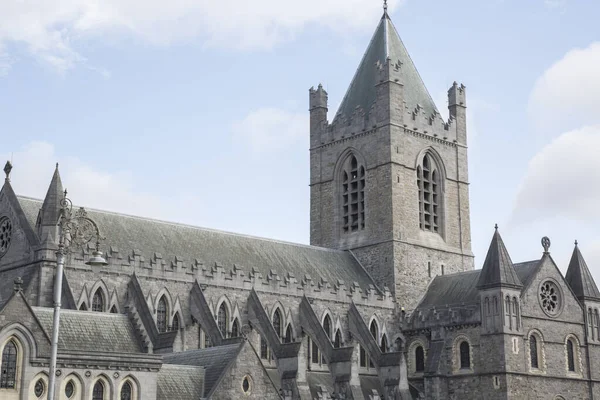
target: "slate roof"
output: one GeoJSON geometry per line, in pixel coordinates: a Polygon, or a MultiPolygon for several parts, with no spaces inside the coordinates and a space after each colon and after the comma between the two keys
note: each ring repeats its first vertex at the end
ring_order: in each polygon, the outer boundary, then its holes
{"type": "Polygon", "coordinates": [[[236,344],[217,346],[203,349],[191,350],[166,354],[163,355],[163,364],[171,364],[193,366],[200,366],[205,368],[204,386],[204,396],[208,396],[211,392],[221,376],[225,371],[230,363],[236,358],[242,347],[247,343],[243,342],[241,344],[237,343],[236,344]]]}
{"type": "MultiPolygon", "coordinates": [[[[333,285],[340,279],[348,285],[356,281],[364,290],[374,283],[363,268],[349,252],[272,240],[167,222],[90,209],[86,209],[89,216],[98,224],[102,234],[106,239],[102,246],[106,248],[117,248],[125,259],[135,248],[147,260],[151,260],[155,253],[159,253],[166,262],[172,262],[176,256],[183,259],[188,265],[195,259],[202,261],[207,266],[214,266],[216,262],[228,269],[236,265],[245,269],[247,275],[253,268],[266,278],[270,270],[274,270],[282,277],[287,273],[292,273],[299,282],[308,274],[316,282],[321,277],[333,285]]],[[[30,223],[34,226],[41,204],[40,200],[19,196],[19,202],[30,223]]]]}
{"type": "MultiPolygon", "coordinates": [[[[474,270],[470,271],[462,272],[446,275],[437,275],[430,284],[426,293],[417,308],[428,308],[436,306],[467,304],[479,303],[479,294],[478,283],[482,270],[474,270]]],[[[526,285],[530,282],[540,262],[539,260],[535,260],[516,264],[513,265],[517,278],[526,285]]]]}
{"type": "Polygon", "coordinates": [[[514,268],[508,252],[497,228],[496,228],[485,259],[479,278],[477,286],[482,289],[494,287],[508,287],[519,288],[523,286],[514,268]]]}
{"type": "Polygon", "coordinates": [[[158,374],[157,381],[157,400],[199,400],[203,395],[205,371],[203,367],[187,366],[163,364],[158,374]]]}
{"type": "Polygon", "coordinates": [[[587,299],[600,299],[600,293],[585,261],[577,245],[576,245],[573,252],[565,278],[574,293],[580,300],[587,299]]]}
{"type": "MultiPolygon", "coordinates": [[[[127,353],[132,354],[142,352],[134,330],[131,323],[126,315],[72,310],[61,310],[60,319],[60,331],[58,347],[60,351],[77,351],[117,353],[127,353]]],[[[31,307],[46,333],[50,336],[52,331],[53,317],[53,308],[31,307]]]]}
{"type": "Polygon", "coordinates": [[[329,372],[307,372],[306,375],[307,382],[311,393],[311,398],[318,399],[319,387],[321,386],[325,387],[327,391],[330,395],[334,393],[334,384],[332,376],[329,372]]]}
{"type": "Polygon", "coordinates": [[[26,292],[30,284],[33,280],[36,280],[38,268],[34,265],[30,265],[25,267],[7,270],[0,272],[0,310],[1,310],[14,292],[14,282],[17,277],[21,277],[23,281],[22,287],[24,292],[26,292]]]}
{"type": "Polygon", "coordinates": [[[418,104],[422,107],[427,116],[435,112],[439,114],[436,106],[422,80],[400,37],[387,13],[384,13],[354,76],[350,85],[341,103],[334,119],[343,114],[347,117],[351,116],[357,106],[361,106],[365,113],[369,112],[372,105],[376,99],[376,84],[378,83],[376,66],[377,62],[384,64],[388,56],[394,64],[400,60],[404,87],[404,96],[407,108],[414,110],[418,104]]]}

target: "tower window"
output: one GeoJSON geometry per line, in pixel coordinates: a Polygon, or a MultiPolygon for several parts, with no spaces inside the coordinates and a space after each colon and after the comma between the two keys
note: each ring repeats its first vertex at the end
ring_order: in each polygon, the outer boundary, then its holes
{"type": "Polygon", "coordinates": [[[350,155],[343,164],[342,175],[342,215],[343,221],[342,225],[344,233],[356,232],[365,228],[365,166],[359,165],[358,161],[354,155],[350,155]]]}
{"type": "Polygon", "coordinates": [[[439,233],[441,222],[440,218],[441,204],[440,171],[430,153],[426,153],[417,169],[417,180],[419,200],[419,225],[421,230],[429,231],[439,233]]]}

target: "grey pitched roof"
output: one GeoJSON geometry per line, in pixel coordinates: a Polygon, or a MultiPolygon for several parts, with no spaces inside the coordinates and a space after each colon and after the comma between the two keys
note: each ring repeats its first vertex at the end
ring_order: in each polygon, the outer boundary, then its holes
{"type": "Polygon", "coordinates": [[[523,286],[514,268],[510,257],[497,228],[496,228],[484,263],[479,278],[477,286],[481,289],[495,287],[512,287],[519,288],[523,286]]]}
{"type": "MultiPolygon", "coordinates": [[[[473,270],[471,271],[462,272],[446,275],[436,276],[429,286],[427,291],[418,306],[420,309],[440,306],[479,303],[479,294],[478,283],[482,270],[473,270]]],[[[539,260],[535,260],[516,264],[513,267],[519,280],[526,286],[533,277],[539,264],[539,260]]]]}
{"type": "Polygon", "coordinates": [[[40,212],[40,225],[55,225],[58,223],[61,211],[61,201],[64,196],[63,187],[58,168],[58,163],[57,165],[49,187],[40,212]]]}
{"type": "Polygon", "coordinates": [[[600,293],[585,261],[577,245],[575,245],[566,275],[565,279],[579,300],[588,299],[600,299],[600,293]]]}
{"type": "Polygon", "coordinates": [[[334,393],[334,384],[332,376],[329,372],[307,372],[306,375],[307,382],[313,399],[318,399],[319,387],[324,387],[330,395],[334,393]]]}
{"type": "MultiPolygon", "coordinates": [[[[160,253],[165,261],[174,260],[176,256],[183,259],[188,265],[195,259],[201,260],[207,266],[214,266],[216,262],[228,269],[236,265],[245,269],[247,275],[253,268],[266,277],[273,268],[282,278],[287,273],[293,274],[299,282],[307,275],[317,282],[320,276],[333,285],[339,279],[349,285],[355,281],[364,289],[374,283],[363,268],[349,252],[272,240],[173,223],[125,215],[104,211],[87,209],[88,215],[99,225],[102,235],[106,237],[102,247],[118,249],[124,258],[135,249],[147,260],[151,260],[155,253],[160,253]]],[[[19,201],[28,219],[34,226],[41,201],[20,196],[19,201]]]]}
{"type": "Polygon", "coordinates": [[[413,62],[387,13],[384,13],[354,76],[350,85],[340,105],[335,118],[343,114],[348,118],[359,105],[367,114],[376,99],[376,84],[378,83],[376,67],[376,63],[384,64],[389,57],[392,63],[400,61],[404,87],[404,96],[407,107],[412,110],[419,104],[427,115],[439,113],[413,62]]]}
{"type": "Polygon", "coordinates": [[[236,358],[245,342],[228,345],[217,346],[204,349],[191,350],[167,354],[162,355],[164,364],[172,364],[192,366],[201,366],[205,368],[204,389],[204,395],[208,396],[213,388],[232,360],[236,358]]]}
{"type": "MultiPolygon", "coordinates": [[[[136,354],[141,352],[140,345],[130,321],[126,315],[94,312],[89,311],[61,310],[60,320],[59,351],[82,351],[136,354]]],[[[53,308],[31,307],[47,334],[51,334],[53,321],[53,308]]]]}
{"type": "Polygon", "coordinates": [[[202,367],[175,365],[163,364],[158,374],[157,381],[157,400],[198,400],[203,397],[204,385],[205,369],[202,367]]]}

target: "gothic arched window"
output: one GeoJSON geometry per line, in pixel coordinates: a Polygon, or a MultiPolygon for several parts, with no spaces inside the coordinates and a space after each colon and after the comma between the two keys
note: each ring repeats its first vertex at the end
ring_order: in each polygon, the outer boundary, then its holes
{"type": "Polygon", "coordinates": [[[288,324],[286,330],[285,334],[285,338],[284,343],[292,343],[293,338],[293,334],[291,324],[288,324]]]}
{"type": "Polygon", "coordinates": [[[236,317],[233,323],[232,322],[231,337],[239,337],[240,333],[239,321],[236,317]]]}
{"type": "Polygon", "coordinates": [[[378,329],[377,322],[373,319],[370,325],[370,332],[377,343],[378,340],[378,329]]]}
{"type": "Polygon", "coordinates": [[[341,347],[341,341],[342,343],[341,337],[341,333],[339,329],[337,329],[335,334],[334,341],[334,347],[337,348],[341,347]]]}
{"type": "Polygon", "coordinates": [[[388,345],[387,341],[387,337],[386,334],[383,334],[381,339],[381,343],[380,348],[382,353],[388,352],[387,351],[388,345]]]}
{"type": "Polygon", "coordinates": [[[463,369],[469,369],[471,366],[470,350],[470,346],[468,342],[464,341],[462,341],[459,348],[460,354],[460,368],[463,369]]]}
{"type": "Polygon", "coordinates": [[[531,335],[529,339],[530,353],[530,358],[531,368],[535,369],[539,369],[538,347],[538,344],[537,339],[535,335],[531,335]]]}
{"type": "Polygon", "coordinates": [[[278,337],[281,338],[282,336],[282,318],[281,313],[279,308],[277,308],[274,313],[273,316],[273,321],[272,323],[278,337]]]}
{"type": "Polygon", "coordinates": [[[437,233],[440,231],[441,219],[441,178],[440,171],[432,155],[428,152],[423,157],[420,163],[417,167],[417,180],[419,199],[419,207],[420,229],[437,233]]]}
{"type": "Polygon", "coordinates": [[[331,339],[332,335],[332,326],[331,319],[329,315],[326,315],[323,321],[323,328],[325,331],[329,339],[331,339]]]}
{"type": "Polygon", "coordinates": [[[125,382],[121,389],[121,391],[120,400],[132,400],[132,387],[129,381],[125,382]]]}
{"type": "Polygon", "coordinates": [[[178,331],[180,328],[179,315],[180,314],[176,313],[173,318],[172,326],[172,330],[174,331],[178,331]]]}
{"type": "Polygon", "coordinates": [[[365,167],[359,164],[357,159],[352,153],[345,161],[342,168],[341,178],[342,188],[342,203],[343,233],[355,232],[364,229],[365,225],[365,167]]]}
{"type": "Polygon", "coordinates": [[[424,350],[423,346],[418,345],[415,349],[415,372],[423,372],[425,368],[425,361],[424,350]]]}
{"type": "Polygon", "coordinates": [[[104,400],[104,385],[101,381],[97,381],[94,386],[93,389],[92,396],[92,400],[104,400]]]}
{"type": "Polygon", "coordinates": [[[167,330],[167,319],[168,321],[167,312],[167,305],[166,300],[164,296],[162,296],[159,301],[158,303],[157,310],[157,327],[159,332],[166,332],[167,330]]]}
{"type": "Polygon", "coordinates": [[[575,366],[575,348],[574,343],[572,339],[568,339],[566,344],[567,348],[567,357],[568,371],[570,372],[574,372],[576,371],[575,366]]]}
{"type": "Polygon", "coordinates": [[[16,387],[17,364],[18,350],[17,344],[12,339],[6,343],[2,352],[2,356],[0,365],[1,369],[0,376],[0,389],[15,389],[16,387]]]}
{"type": "Polygon", "coordinates": [[[260,349],[261,359],[269,360],[269,351],[266,339],[261,336],[260,337],[260,349]]]}
{"type": "Polygon", "coordinates": [[[101,288],[97,289],[93,297],[92,304],[92,311],[97,312],[103,312],[104,310],[104,297],[101,288]]]}
{"type": "Polygon", "coordinates": [[[223,301],[220,306],[218,310],[217,319],[217,324],[223,338],[227,337],[228,314],[228,309],[226,303],[223,301]]]}

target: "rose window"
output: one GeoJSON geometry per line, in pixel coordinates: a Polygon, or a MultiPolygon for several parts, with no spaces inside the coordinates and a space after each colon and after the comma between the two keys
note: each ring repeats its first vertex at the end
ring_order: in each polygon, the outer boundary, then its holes
{"type": "Polygon", "coordinates": [[[12,223],[8,218],[4,217],[5,218],[0,218],[0,258],[7,252],[11,242],[12,236],[12,223]]]}
{"type": "Polygon", "coordinates": [[[547,281],[542,284],[540,288],[540,294],[539,292],[541,306],[545,313],[552,316],[556,316],[560,312],[561,308],[561,303],[560,292],[556,284],[550,281],[547,281]]]}

